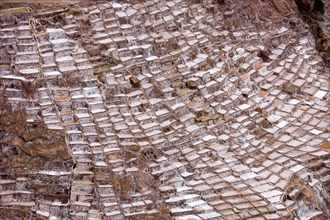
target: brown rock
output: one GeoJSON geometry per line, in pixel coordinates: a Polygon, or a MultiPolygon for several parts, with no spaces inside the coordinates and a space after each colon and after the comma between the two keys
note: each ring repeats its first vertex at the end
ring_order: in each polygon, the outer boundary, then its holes
{"type": "Polygon", "coordinates": [[[140,81],[136,76],[132,76],[128,79],[130,79],[130,83],[134,86],[132,87],[139,87],[140,85],[140,81]]]}
{"type": "Polygon", "coordinates": [[[269,62],[270,61],[269,54],[270,56],[270,52],[267,50],[260,50],[258,54],[258,56],[262,58],[263,62],[269,62]]]}

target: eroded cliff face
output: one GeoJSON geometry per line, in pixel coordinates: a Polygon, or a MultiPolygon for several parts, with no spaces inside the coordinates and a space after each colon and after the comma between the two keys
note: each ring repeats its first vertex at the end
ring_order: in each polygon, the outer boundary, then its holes
{"type": "MultiPolygon", "coordinates": [[[[14,146],[30,157],[39,158],[44,161],[49,160],[56,162],[57,161],[63,161],[70,160],[71,156],[69,155],[63,132],[56,132],[56,131],[47,129],[41,122],[27,123],[25,115],[25,110],[19,107],[14,110],[13,109],[10,104],[4,97],[1,104],[2,108],[0,112],[1,118],[1,130],[2,138],[1,144],[6,144],[14,146]]],[[[15,160],[11,161],[15,163],[15,160]]]]}
{"type": "Polygon", "coordinates": [[[321,56],[322,56],[326,63],[328,68],[330,68],[330,2],[327,0],[295,0],[298,9],[302,18],[309,26],[310,31],[312,32],[315,38],[316,43],[316,47],[319,51],[321,56]]]}

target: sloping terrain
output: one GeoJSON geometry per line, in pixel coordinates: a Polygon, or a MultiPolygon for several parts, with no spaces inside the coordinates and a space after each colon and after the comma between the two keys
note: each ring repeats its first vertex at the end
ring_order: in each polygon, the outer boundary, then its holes
{"type": "Polygon", "coordinates": [[[301,6],[294,1],[241,0],[211,1],[166,0],[148,1],[121,1],[54,3],[3,3],[0,13],[0,158],[0,219],[226,219],[304,219],[325,220],[330,218],[330,162],[329,71],[311,31],[301,18],[301,6]]]}

